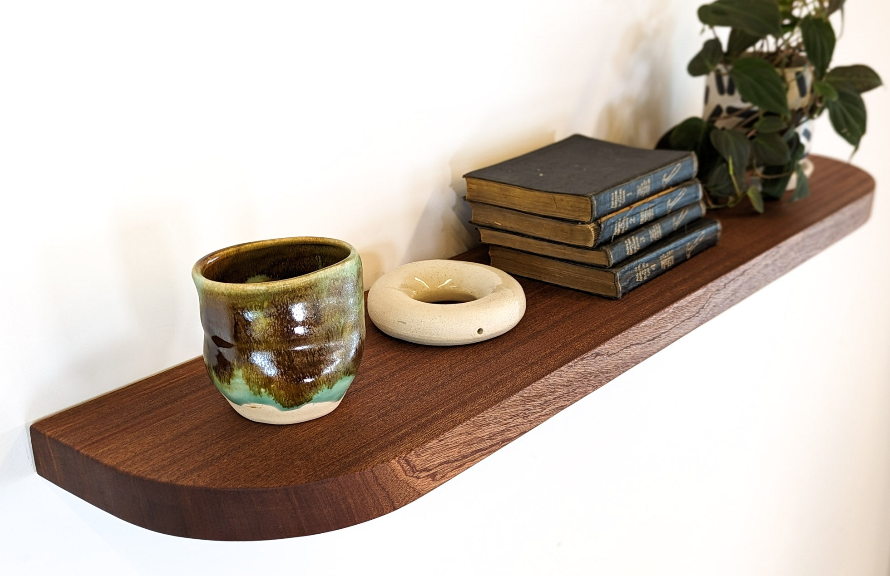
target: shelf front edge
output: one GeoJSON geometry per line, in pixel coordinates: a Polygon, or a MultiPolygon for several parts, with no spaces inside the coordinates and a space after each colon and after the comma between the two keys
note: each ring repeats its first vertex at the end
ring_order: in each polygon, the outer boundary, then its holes
{"type": "Polygon", "coordinates": [[[407,504],[455,476],[792,269],[863,224],[869,218],[874,192],[870,191],[794,235],[645,318],[559,368],[527,384],[521,390],[399,456],[354,473],[310,483],[249,490],[214,489],[146,480],[107,465],[64,441],[58,429],[36,423],[30,429],[36,468],[41,476],[89,502],[133,524],[171,535],[218,540],[262,540],[307,535],[339,529],[378,517],[407,504]]]}
{"type": "Polygon", "coordinates": [[[460,425],[419,449],[400,458],[391,465],[404,484],[424,494],[472,466],[497,450],[550,418],[767,285],[864,224],[870,216],[873,192],[848,205],[834,214],[703,287],[559,369],[529,385],[519,393],[460,425]]]}

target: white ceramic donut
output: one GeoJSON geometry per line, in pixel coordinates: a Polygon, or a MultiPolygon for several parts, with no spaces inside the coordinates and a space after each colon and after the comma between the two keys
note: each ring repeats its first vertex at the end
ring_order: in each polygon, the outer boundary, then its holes
{"type": "Polygon", "coordinates": [[[368,310],[370,318],[379,329],[390,336],[419,344],[445,346],[475,343],[499,336],[514,327],[524,315],[526,302],[523,289],[515,279],[499,269],[475,263],[450,260],[426,260],[407,264],[387,273],[375,282],[368,294],[368,310]],[[446,305],[439,302],[459,302],[446,305]]]}

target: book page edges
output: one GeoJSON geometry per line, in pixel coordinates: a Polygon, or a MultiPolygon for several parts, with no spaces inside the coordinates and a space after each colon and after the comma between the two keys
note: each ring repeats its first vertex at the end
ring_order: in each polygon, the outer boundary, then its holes
{"type": "Polygon", "coordinates": [[[552,259],[542,256],[495,245],[488,248],[493,267],[499,267],[509,273],[556,285],[610,298],[618,298],[617,276],[608,269],[592,268],[581,264],[552,259]],[[564,278],[553,278],[553,271],[563,274],[564,278]]]}
{"type": "Polygon", "coordinates": [[[470,200],[527,212],[532,211],[536,214],[582,223],[592,222],[593,206],[591,197],[571,194],[538,190],[511,185],[491,180],[486,180],[467,176],[467,191],[466,198],[470,200]]]}

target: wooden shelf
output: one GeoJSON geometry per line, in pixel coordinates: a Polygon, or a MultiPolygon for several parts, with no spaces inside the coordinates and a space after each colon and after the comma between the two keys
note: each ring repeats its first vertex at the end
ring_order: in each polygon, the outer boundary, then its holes
{"type": "MultiPolygon", "coordinates": [[[[865,222],[870,214],[875,181],[864,171],[837,161],[816,157],[811,199],[796,204],[770,205],[767,215],[757,217],[748,208],[716,213],[724,225],[721,243],[615,302],[521,278],[528,304],[526,316],[515,329],[501,337],[468,347],[432,348],[387,338],[368,321],[366,347],[359,374],[338,410],[310,423],[280,427],[257,424],[238,416],[210,383],[199,358],[41,420],[30,428],[37,473],[71,493],[131,523],[168,534],[203,539],[236,540],[275,539],[329,531],[373,519],[417,499],[827,247],[865,222]]],[[[485,261],[485,251],[477,248],[459,258],[485,261]]]]}

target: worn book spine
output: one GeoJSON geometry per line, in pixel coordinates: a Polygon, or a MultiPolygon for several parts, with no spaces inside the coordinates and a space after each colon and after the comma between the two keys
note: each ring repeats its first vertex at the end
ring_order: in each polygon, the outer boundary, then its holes
{"type": "Polygon", "coordinates": [[[683,207],[691,205],[702,199],[702,187],[698,181],[693,180],[632,205],[597,220],[597,232],[594,246],[601,245],[614,242],[618,237],[677,210],[683,207]]]}
{"type": "Polygon", "coordinates": [[[698,168],[696,154],[691,154],[680,161],[615,187],[602,191],[591,196],[591,203],[592,221],[628,206],[658,192],[679,184],[695,177],[698,168]]]}
{"type": "Polygon", "coordinates": [[[721,229],[718,221],[706,218],[702,218],[686,226],[624,263],[613,268],[600,268],[493,245],[489,249],[491,265],[510,273],[611,298],[620,298],[629,292],[717,243],[719,239],[721,229]]]}
{"type": "Polygon", "coordinates": [[[696,223],[678,231],[657,245],[615,269],[618,298],[695,255],[714,245],[718,242],[721,230],[719,221],[711,219],[701,219],[696,223]]]}
{"type": "Polygon", "coordinates": [[[700,200],[690,205],[682,207],[669,214],[635,230],[617,238],[613,242],[602,247],[607,266],[611,267],[635,255],[651,245],[675,232],[684,226],[704,216],[706,212],[706,205],[700,200]]]}

